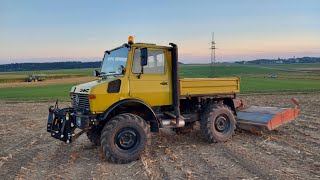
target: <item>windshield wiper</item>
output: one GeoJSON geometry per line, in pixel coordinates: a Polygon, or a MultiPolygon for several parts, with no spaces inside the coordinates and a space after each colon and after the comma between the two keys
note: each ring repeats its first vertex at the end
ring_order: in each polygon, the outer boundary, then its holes
{"type": "Polygon", "coordinates": [[[114,71],[112,71],[107,73],[103,72],[101,73],[99,77],[107,78],[109,76],[119,76],[124,74],[119,74],[114,71]]]}

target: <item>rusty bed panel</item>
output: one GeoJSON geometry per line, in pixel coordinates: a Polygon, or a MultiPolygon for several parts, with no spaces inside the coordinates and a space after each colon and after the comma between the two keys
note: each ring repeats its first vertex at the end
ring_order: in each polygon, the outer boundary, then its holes
{"type": "Polygon", "coordinates": [[[237,123],[239,128],[246,129],[263,129],[272,130],[288,122],[293,120],[299,115],[300,111],[299,109],[295,108],[287,108],[269,107],[265,107],[251,106],[249,107],[241,110],[237,112],[237,123]]]}

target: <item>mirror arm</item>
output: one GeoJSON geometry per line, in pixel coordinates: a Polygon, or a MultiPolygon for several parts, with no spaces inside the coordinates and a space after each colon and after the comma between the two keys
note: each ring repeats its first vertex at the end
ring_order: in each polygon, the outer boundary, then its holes
{"type": "Polygon", "coordinates": [[[96,69],[94,74],[96,78],[97,77],[98,77],[102,74],[97,70],[96,69]]]}
{"type": "Polygon", "coordinates": [[[137,78],[140,79],[141,78],[141,74],[143,74],[143,66],[141,66],[141,71],[138,75],[137,78]]]}

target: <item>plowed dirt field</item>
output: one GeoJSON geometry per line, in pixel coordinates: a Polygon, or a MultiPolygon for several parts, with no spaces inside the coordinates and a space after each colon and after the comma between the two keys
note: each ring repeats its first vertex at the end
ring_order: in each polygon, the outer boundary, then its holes
{"type": "MultiPolygon", "coordinates": [[[[47,107],[54,102],[0,102],[0,139],[0,179],[140,179],[265,179],[320,179],[320,94],[294,94],[290,95],[264,95],[242,96],[251,105],[290,107],[290,98],[295,97],[299,100],[302,106],[302,112],[298,119],[270,132],[257,132],[237,130],[233,138],[225,143],[209,144],[203,139],[198,126],[193,132],[186,134],[176,134],[169,129],[164,129],[158,134],[153,134],[152,144],[138,161],[122,165],[110,163],[105,160],[100,147],[92,145],[84,134],[72,144],[66,144],[50,137],[46,130],[47,107]]],[[[63,103],[59,105],[67,107],[68,103],[63,103]]]]}

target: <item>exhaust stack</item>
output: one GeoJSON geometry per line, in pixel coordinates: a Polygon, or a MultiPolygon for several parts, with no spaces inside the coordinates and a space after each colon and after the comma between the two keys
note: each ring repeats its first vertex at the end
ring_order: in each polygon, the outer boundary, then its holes
{"type": "Polygon", "coordinates": [[[179,125],[180,119],[179,121],[180,115],[180,106],[179,102],[180,92],[179,82],[178,71],[178,49],[177,45],[173,43],[169,43],[170,46],[172,46],[171,57],[172,55],[172,97],[173,101],[174,113],[176,117],[176,126],[180,126],[179,125]]]}

